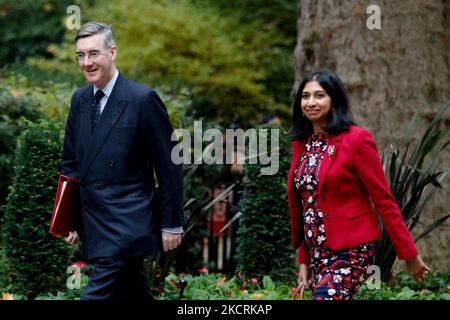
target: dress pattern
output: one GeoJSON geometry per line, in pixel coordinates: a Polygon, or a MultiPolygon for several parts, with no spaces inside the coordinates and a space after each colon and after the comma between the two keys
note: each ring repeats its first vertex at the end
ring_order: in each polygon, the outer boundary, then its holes
{"type": "Polygon", "coordinates": [[[313,283],[312,300],[335,300],[352,299],[361,284],[366,278],[366,272],[373,259],[375,251],[375,242],[366,243],[354,248],[336,251],[330,250],[326,244],[326,232],[323,217],[323,213],[319,206],[318,197],[319,173],[323,158],[331,155],[334,151],[334,146],[329,146],[329,135],[325,132],[319,132],[311,135],[305,144],[305,147],[294,173],[293,181],[296,192],[303,204],[303,225],[306,243],[309,250],[310,261],[313,283]]]}

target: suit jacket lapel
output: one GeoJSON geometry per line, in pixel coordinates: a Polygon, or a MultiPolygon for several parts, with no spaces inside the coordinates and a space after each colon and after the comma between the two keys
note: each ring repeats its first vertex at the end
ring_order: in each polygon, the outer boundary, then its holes
{"type": "MultiPolygon", "coordinates": [[[[105,142],[111,130],[119,118],[126,106],[128,101],[126,94],[126,80],[120,73],[109,98],[101,115],[93,133],[91,134],[87,148],[87,150],[82,163],[80,171],[80,179],[82,179],[87,172],[88,169],[97,154],[105,142]]],[[[91,116],[90,109],[83,108],[84,112],[83,119],[85,120],[84,131],[84,136],[87,136],[86,132],[91,132],[91,116]]]]}
{"type": "Polygon", "coordinates": [[[328,173],[335,158],[339,148],[340,142],[342,139],[342,135],[340,134],[338,135],[334,135],[330,136],[328,146],[326,151],[324,157],[321,162],[321,168],[319,172],[319,182],[318,191],[320,195],[321,193],[328,173]]]}
{"type": "MultiPolygon", "coordinates": [[[[82,145],[82,150],[86,151],[88,145],[91,138],[91,114],[93,99],[93,86],[91,85],[81,97],[81,105],[80,109],[81,111],[81,115],[79,133],[80,134],[79,138],[82,145]]],[[[84,155],[80,155],[80,159],[84,159],[84,155]]]]}

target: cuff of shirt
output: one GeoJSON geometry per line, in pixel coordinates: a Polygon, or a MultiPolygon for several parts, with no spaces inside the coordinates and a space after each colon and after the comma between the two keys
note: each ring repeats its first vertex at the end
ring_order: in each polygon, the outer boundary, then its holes
{"type": "Polygon", "coordinates": [[[183,227],[178,227],[176,228],[162,228],[161,231],[164,232],[178,234],[185,232],[183,230],[183,227]]]}

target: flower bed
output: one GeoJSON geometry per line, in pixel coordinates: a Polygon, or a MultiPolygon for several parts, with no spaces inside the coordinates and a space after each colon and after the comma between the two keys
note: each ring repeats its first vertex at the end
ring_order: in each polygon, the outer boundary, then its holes
{"type": "MultiPolygon", "coordinates": [[[[290,300],[299,298],[294,296],[296,287],[295,282],[287,284],[273,282],[269,276],[265,276],[261,279],[253,278],[245,279],[238,274],[230,277],[220,274],[212,274],[205,268],[201,268],[198,275],[184,274],[177,275],[172,273],[167,276],[165,280],[163,294],[154,297],[159,300],[179,300],[181,291],[183,291],[182,299],[191,300],[290,300]],[[187,284],[182,290],[182,279],[187,284]]],[[[399,273],[392,284],[382,283],[380,289],[370,289],[367,285],[363,285],[356,296],[356,300],[450,300],[450,290],[449,275],[442,273],[430,273],[422,283],[416,283],[407,273],[399,273]]],[[[87,276],[82,274],[81,288],[68,289],[56,293],[47,293],[37,296],[36,300],[77,300],[81,297],[82,289],[87,283],[87,276]]],[[[0,295],[1,300],[27,300],[25,296],[18,294],[3,292],[0,295]]],[[[303,299],[310,300],[311,291],[305,290],[303,299]]]]}

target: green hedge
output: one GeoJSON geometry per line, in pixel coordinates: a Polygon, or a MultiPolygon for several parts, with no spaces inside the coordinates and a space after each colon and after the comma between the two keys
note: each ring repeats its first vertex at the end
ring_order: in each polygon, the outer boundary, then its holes
{"type": "Polygon", "coordinates": [[[49,227],[55,196],[61,153],[62,137],[61,125],[43,120],[36,124],[25,120],[22,123],[24,130],[20,136],[16,153],[14,177],[7,200],[3,222],[2,240],[0,290],[26,295],[29,299],[41,293],[59,289],[63,286],[70,249],[61,239],[57,239],[49,234],[49,227]]]}
{"type": "MultiPolygon", "coordinates": [[[[241,204],[241,210],[242,214],[238,231],[238,244],[236,256],[239,270],[249,277],[262,278],[265,274],[277,281],[291,281],[295,276],[295,252],[291,246],[290,221],[286,191],[286,183],[290,162],[290,145],[280,129],[279,169],[277,175],[261,175],[261,164],[245,164],[245,175],[243,184],[244,192],[244,198],[241,204]]],[[[262,126],[257,130],[273,128],[277,127],[262,126]]]]}
{"type": "Polygon", "coordinates": [[[19,136],[22,129],[19,125],[19,119],[23,116],[33,121],[43,116],[37,107],[37,103],[31,97],[20,95],[17,90],[15,90],[2,83],[0,90],[0,175],[0,219],[2,218],[3,212],[2,207],[6,201],[7,191],[12,178],[14,152],[16,147],[17,137],[19,136]]]}

